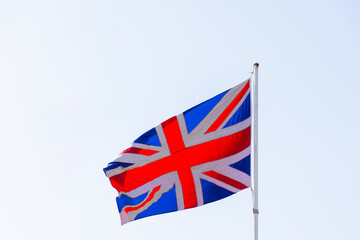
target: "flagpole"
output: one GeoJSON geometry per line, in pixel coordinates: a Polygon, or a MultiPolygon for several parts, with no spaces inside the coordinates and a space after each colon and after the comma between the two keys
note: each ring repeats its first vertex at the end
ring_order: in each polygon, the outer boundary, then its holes
{"type": "Polygon", "coordinates": [[[258,206],[258,71],[259,63],[255,63],[254,66],[254,76],[253,87],[254,95],[253,93],[254,111],[254,117],[253,126],[254,130],[253,132],[254,146],[253,150],[254,158],[254,183],[253,187],[254,195],[254,205],[253,209],[254,219],[254,240],[258,240],[258,217],[259,213],[258,206]]]}

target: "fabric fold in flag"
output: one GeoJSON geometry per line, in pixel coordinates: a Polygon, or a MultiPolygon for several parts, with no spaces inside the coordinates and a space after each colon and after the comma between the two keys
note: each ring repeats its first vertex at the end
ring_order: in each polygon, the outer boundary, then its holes
{"type": "Polygon", "coordinates": [[[222,199],[251,186],[250,167],[251,139],[251,120],[250,79],[165,121],[137,138],[128,149],[123,150],[104,170],[112,185],[117,190],[119,195],[116,199],[122,224],[146,217],[171,212],[192,208],[222,199]]]}

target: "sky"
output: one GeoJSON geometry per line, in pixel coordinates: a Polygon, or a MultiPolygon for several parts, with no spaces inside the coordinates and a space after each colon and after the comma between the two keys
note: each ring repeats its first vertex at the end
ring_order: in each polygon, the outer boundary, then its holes
{"type": "Polygon", "coordinates": [[[0,215],[0,239],[90,239],[125,239],[129,240],[152,239],[253,239],[253,221],[251,191],[245,190],[220,201],[197,208],[143,219],[121,226],[115,200],[117,193],[111,186],[102,169],[119,153],[141,134],[165,120],[247,79],[255,62],[259,63],[259,239],[328,239],[353,239],[359,235],[360,187],[359,121],[360,55],[360,2],[355,0],[251,1],[188,0],[176,1],[153,0],[115,1],[74,0],[50,1],[0,0],[0,215]]]}

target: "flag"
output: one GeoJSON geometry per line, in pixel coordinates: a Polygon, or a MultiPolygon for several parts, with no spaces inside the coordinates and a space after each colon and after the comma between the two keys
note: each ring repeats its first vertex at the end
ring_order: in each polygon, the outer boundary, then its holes
{"type": "Polygon", "coordinates": [[[244,82],[163,122],[145,133],[135,140],[130,147],[121,152],[104,170],[113,187],[118,191],[119,195],[116,199],[122,224],[145,217],[196,207],[227,197],[241,190],[250,187],[251,183],[250,171],[251,129],[250,78],[244,82]]]}

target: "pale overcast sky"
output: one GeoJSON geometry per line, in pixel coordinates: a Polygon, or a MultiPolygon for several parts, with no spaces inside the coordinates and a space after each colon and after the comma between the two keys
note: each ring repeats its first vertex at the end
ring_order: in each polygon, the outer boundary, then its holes
{"type": "Polygon", "coordinates": [[[314,239],[357,239],[359,234],[360,168],[359,140],[360,68],[360,2],[355,0],[251,1],[188,0],[176,1],[165,0],[121,1],[68,0],[50,1],[0,0],[0,215],[0,239],[34,239],[39,240],[90,239],[164,240],[203,239],[253,239],[253,222],[251,192],[245,190],[223,200],[194,209],[146,218],[121,226],[115,200],[117,194],[101,169],[141,134],[165,120],[247,79],[255,62],[259,62],[259,177],[260,239],[293,240],[314,239]]]}

